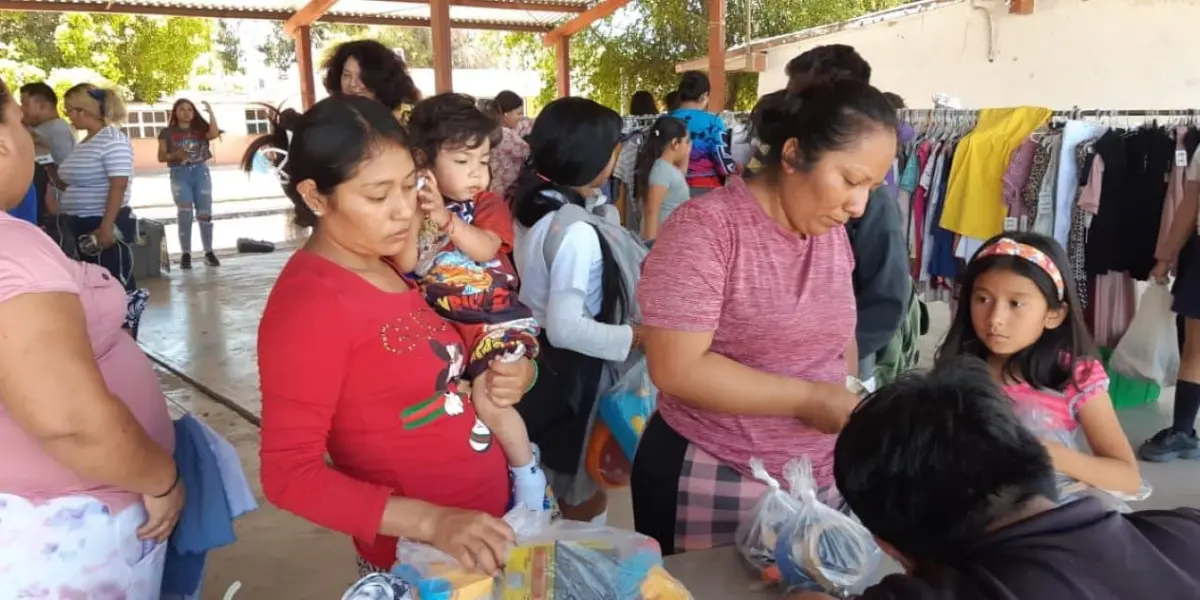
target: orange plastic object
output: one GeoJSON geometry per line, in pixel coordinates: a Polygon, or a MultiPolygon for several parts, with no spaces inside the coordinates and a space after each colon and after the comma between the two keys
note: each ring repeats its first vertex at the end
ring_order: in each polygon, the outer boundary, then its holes
{"type": "Polygon", "coordinates": [[[597,420],[594,425],[592,434],[586,451],[585,468],[594,481],[607,488],[617,488],[629,486],[631,471],[631,465],[608,428],[603,422],[597,420]]]}

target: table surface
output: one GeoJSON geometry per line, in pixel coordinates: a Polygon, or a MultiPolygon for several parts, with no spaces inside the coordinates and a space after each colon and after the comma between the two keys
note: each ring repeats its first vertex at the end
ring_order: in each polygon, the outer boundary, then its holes
{"type": "MultiPolygon", "coordinates": [[[[747,600],[766,599],[779,600],[781,596],[779,590],[774,588],[762,589],[761,582],[753,576],[735,547],[729,546],[705,551],[693,552],[666,557],[663,563],[669,573],[681,581],[696,600],[714,600],[743,599],[747,600]]],[[[869,578],[873,582],[877,582],[889,574],[902,572],[898,564],[884,556],[874,578],[869,578]]]]}
{"type": "Polygon", "coordinates": [[[725,547],[704,551],[693,552],[666,557],[664,561],[666,569],[675,577],[680,580],[696,600],[719,600],[738,599],[752,600],[760,598],[778,600],[780,596],[779,591],[772,589],[762,590],[758,580],[751,573],[734,547],[725,547]]]}

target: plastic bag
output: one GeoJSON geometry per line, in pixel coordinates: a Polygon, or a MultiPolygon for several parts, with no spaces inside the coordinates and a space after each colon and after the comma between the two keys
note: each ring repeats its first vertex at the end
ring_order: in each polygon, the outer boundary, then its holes
{"type": "MultiPolygon", "coordinates": [[[[1124,513],[1133,512],[1127,503],[1147,500],[1153,493],[1153,487],[1143,479],[1139,491],[1133,494],[1099,489],[1063,474],[1059,472],[1057,479],[1060,503],[1064,503],[1085,496],[1097,497],[1109,510],[1124,513]]],[[[1023,403],[1017,405],[1016,410],[1024,425],[1041,440],[1053,442],[1075,450],[1079,450],[1077,431],[1064,429],[1043,409],[1023,403]]]]}
{"type": "Polygon", "coordinates": [[[1180,362],[1175,316],[1171,311],[1172,297],[1167,284],[1151,284],[1142,294],[1134,317],[1129,327],[1116,346],[1110,361],[1110,366],[1120,373],[1153,381],[1161,386],[1174,384],[1180,362]]]}
{"type": "Polygon", "coordinates": [[[504,517],[517,534],[518,544],[509,550],[504,571],[495,578],[463,569],[453,558],[427,545],[401,540],[397,549],[398,563],[392,572],[413,586],[417,600],[691,600],[691,596],[662,566],[661,552],[656,542],[640,534],[591,523],[561,521],[551,524],[547,513],[518,508],[504,517]]]}
{"type": "Polygon", "coordinates": [[[644,356],[622,375],[613,386],[599,398],[598,414],[627,458],[632,463],[637,445],[648,421],[656,408],[657,391],[650,378],[644,356]]]}
{"type": "Polygon", "coordinates": [[[791,493],[785,492],[780,484],[765,471],[761,460],[752,459],[750,465],[754,476],[769,486],[751,513],[751,517],[740,525],[735,534],[736,546],[749,564],[759,571],[765,583],[782,583],[786,591],[806,590],[840,594],[858,587],[874,574],[880,564],[881,554],[870,533],[854,519],[822,503],[818,497],[818,491],[808,458],[801,458],[787,462],[783,471],[791,493]]]}
{"type": "Polygon", "coordinates": [[[767,484],[768,488],[760,497],[747,519],[741,522],[735,532],[735,545],[745,560],[761,574],[763,581],[770,583],[781,582],[775,555],[781,533],[788,521],[795,517],[803,508],[799,499],[789,492],[797,490],[799,482],[792,479],[800,473],[788,469],[793,463],[788,463],[784,474],[788,481],[788,490],[783,489],[780,483],[768,473],[761,459],[754,458],[749,461],[752,477],[767,484]]]}
{"type": "Polygon", "coordinates": [[[837,595],[860,591],[866,582],[874,576],[880,565],[882,554],[871,533],[856,520],[824,504],[819,500],[810,462],[805,458],[789,462],[785,467],[793,486],[792,492],[801,507],[785,524],[780,533],[775,555],[785,592],[804,591],[819,591],[837,595]]]}

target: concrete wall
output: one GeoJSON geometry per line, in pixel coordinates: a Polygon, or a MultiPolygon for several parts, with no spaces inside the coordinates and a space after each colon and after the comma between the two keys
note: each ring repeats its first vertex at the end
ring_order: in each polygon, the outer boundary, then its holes
{"type": "Polygon", "coordinates": [[[961,99],[965,108],[1039,105],[1054,108],[1169,109],[1200,108],[1200,50],[1197,46],[1200,8],[1198,0],[1037,0],[1035,14],[1026,16],[1009,15],[1001,0],[977,0],[976,5],[990,8],[995,29],[994,60],[989,60],[988,15],[967,0],[935,7],[911,16],[877,22],[768,49],[768,71],[760,76],[759,95],[782,88],[787,80],[783,69],[789,60],[810,47],[838,42],[855,46],[873,66],[873,83],[881,89],[900,94],[911,108],[931,108],[933,94],[948,93],[961,99]]]}

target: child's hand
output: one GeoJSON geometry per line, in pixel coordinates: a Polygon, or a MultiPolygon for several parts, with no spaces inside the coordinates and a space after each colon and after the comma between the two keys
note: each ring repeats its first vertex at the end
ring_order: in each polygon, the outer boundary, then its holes
{"type": "Polygon", "coordinates": [[[445,206],[443,198],[438,188],[436,179],[432,172],[425,172],[424,177],[424,185],[418,192],[420,207],[440,230],[444,230],[449,227],[452,216],[445,206]]]}

